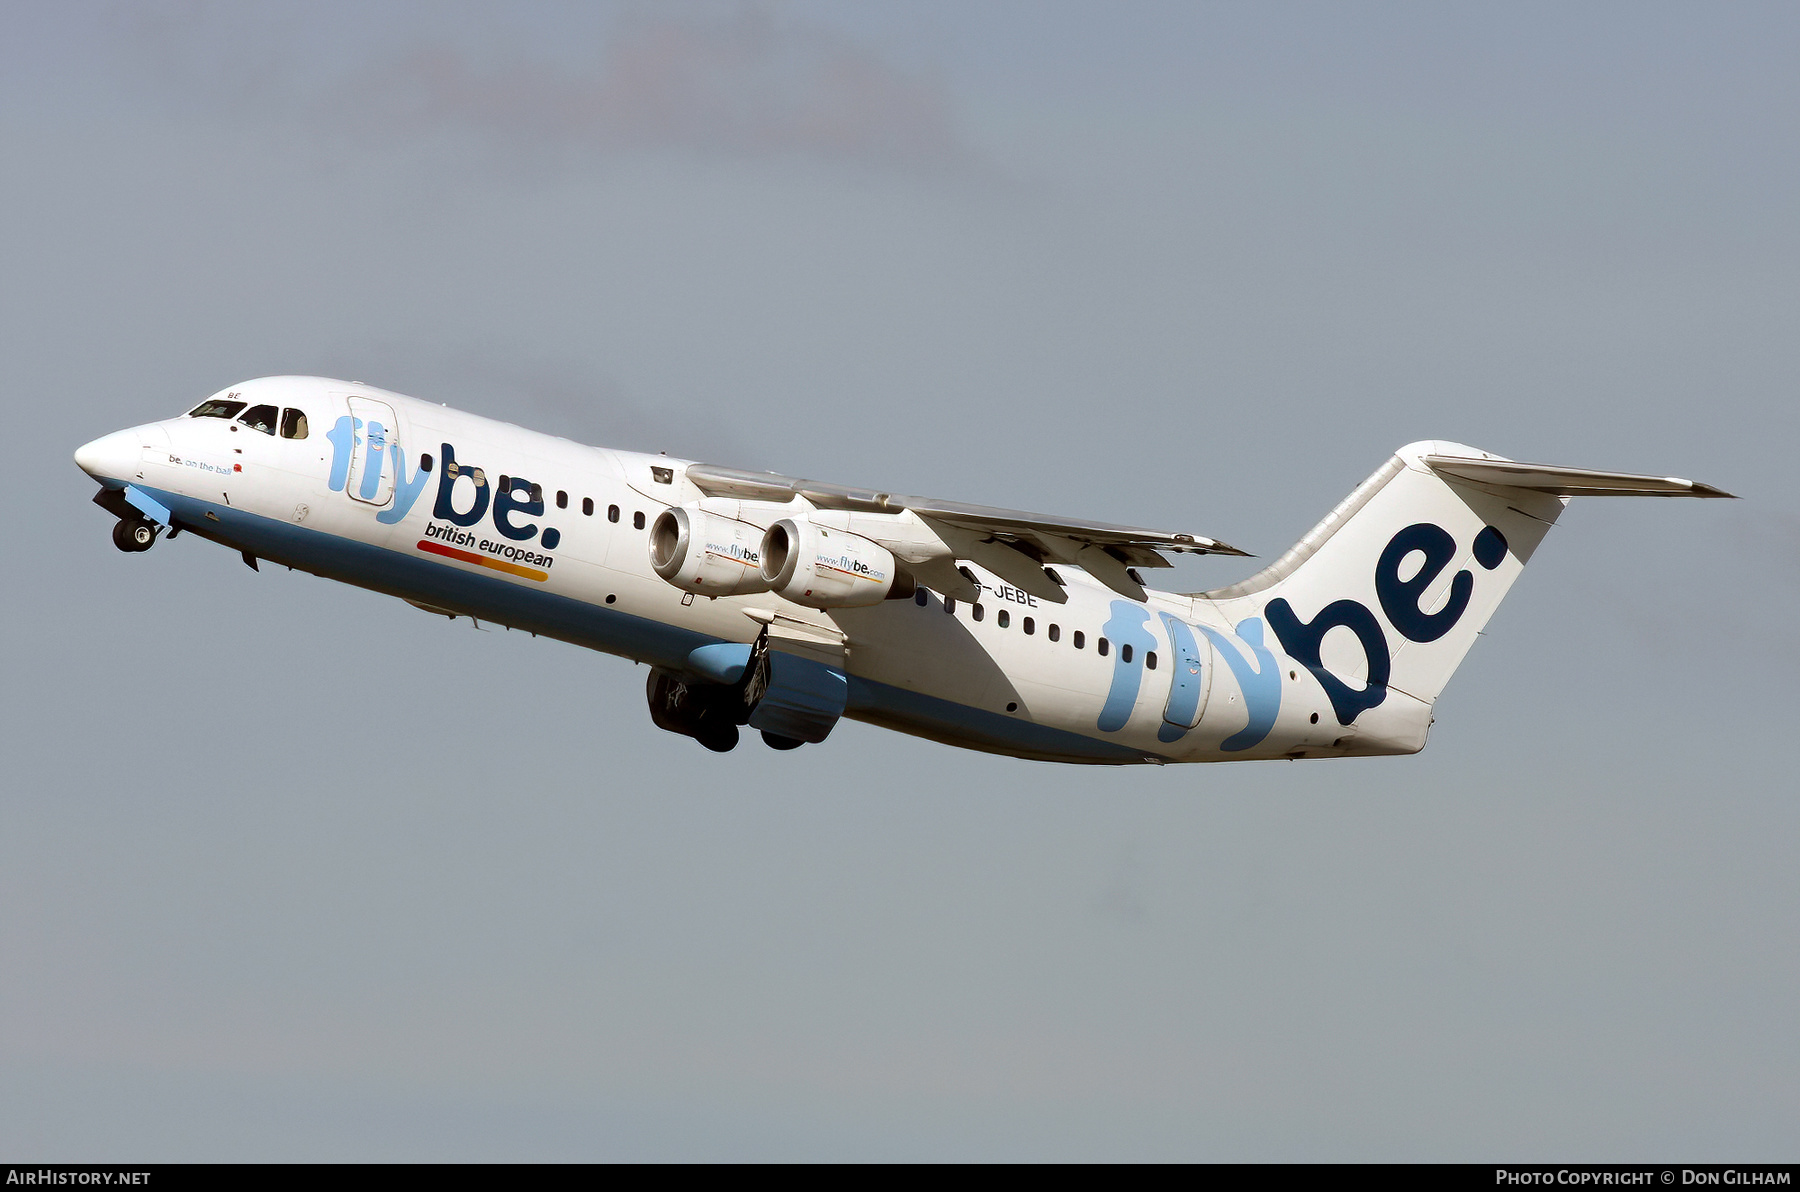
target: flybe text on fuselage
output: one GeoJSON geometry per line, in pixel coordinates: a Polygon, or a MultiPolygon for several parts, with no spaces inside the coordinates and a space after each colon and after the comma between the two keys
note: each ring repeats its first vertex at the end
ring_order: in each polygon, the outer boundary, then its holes
{"type": "MultiPolygon", "coordinates": [[[[489,485],[484,469],[458,460],[452,443],[441,442],[439,477],[432,515],[419,549],[460,559],[463,548],[514,564],[547,571],[555,564],[551,552],[560,544],[560,531],[524,519],[542,517],[546,511],[540,487],[525,477],[506,476],[499,485],[489,485]],[[488,517],[500,540],[483,537],[469,531],[483,522],[488,517]],[[466,490],[466,508],[458,508],[458,488],[466,490]],[[537,538],[541,551],[520,546],[537,538]]],[[[367,501],[380,490],[382,469],[391,464],[396,478],[391,506],[375,515],[384,525],[403,522],[425,487],[430,465],[424,460],[408,475],[407,457],[395,433],[381,424],[344,415],[337,419],[327,437],[334,447],[328,486],[333,492],[345,492],[354,462],[366,446],[358,496],[367,501]]],[[[486,562],[478,557],[463,561],[486,562]]]]}

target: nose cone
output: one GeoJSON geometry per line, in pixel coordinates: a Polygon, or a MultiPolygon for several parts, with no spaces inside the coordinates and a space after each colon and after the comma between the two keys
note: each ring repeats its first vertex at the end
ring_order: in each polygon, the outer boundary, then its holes
{"type": "Polygon", "coordinates": [[[97,480],[121,480],[137,470],[141,447],[139,436],[135,430],[123,430],[100,437],[78,448],[74,455],[75,461],[81,469],[97,480]]]}

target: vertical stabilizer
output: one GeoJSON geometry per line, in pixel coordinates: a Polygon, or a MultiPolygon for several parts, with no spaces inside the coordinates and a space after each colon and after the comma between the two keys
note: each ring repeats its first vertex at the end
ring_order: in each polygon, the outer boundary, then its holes
{"type": "Polygon", "coordinates": [[[1685,480],[1516,463],[1460,444],[1428,440],[1404,447],[1269,568],[1239,584],[1204,594],[1233,622],[1260,615],[1286,655],[1316,676],[1344,733],[1345,747],[1357,752],[1413,752],[1424,745],[1431,706],[1572,495],[1655,495],[1730,496],[1720,490],[1685,480]]]}

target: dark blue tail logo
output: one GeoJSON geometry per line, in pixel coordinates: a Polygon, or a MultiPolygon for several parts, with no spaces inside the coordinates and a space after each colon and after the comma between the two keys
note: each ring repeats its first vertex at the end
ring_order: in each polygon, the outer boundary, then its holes
{"type": "MultiPolygon", "coordinates": [[[[1357,600],[1343,599],[1328,604],[1309,622],[1302,622],[1285,599],[1275,599],[1265,609],[1266,620],[1287,653],[1314,674],[1325,691],[1340,724],[1350,725],[1360,713],[1385,701],[1392,660],[1386,636],[1373,612],[1357,600]],[[1354,633],[1365,652],[1367,681],[1361,689],[1350,686],[1322,665],[1321,646],[1328,631],[1342,627],[1354,633]]],[[[1448,596],[1439,610],[1427,614],[1420,606],[1421,598],[1458,553],[1452,534],[1432,523],[1415,523],[1397,532],[1380,555],[1374,575],[1377,598],[1389,622],[1405,639],[1420,643],[1434,642],[1449,632],[1465,614],[1474,588],[1474,576],[1466,568],[1453,575],[1448,596]],[[1423,556],[1423,562],[1409,578],[1401,579],[1401,564],[1415,553],[1423,556]]],[[[1507,546],[1503,533],[1489,525],[1477,535],[1471,550],[1478,565],[1491,572],[1505,558],[1507,546]]]]}

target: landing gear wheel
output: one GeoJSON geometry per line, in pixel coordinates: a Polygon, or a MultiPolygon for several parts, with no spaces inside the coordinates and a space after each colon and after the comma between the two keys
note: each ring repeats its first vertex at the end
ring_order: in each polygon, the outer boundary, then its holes
{"type": "Polygon", "coordinates": [[[740,736],[738,728],[735,724],[726,724],[697,735],[696,739],[705,747],[713,752],[724,753],[733,750],[739,742],[740,736]]]}
{"type": "Polygon", "coordinates": [[[117,548],[128,553],[142,552],[149,549],[156,542],[157,528],[149,522],[140,519],[122,520],[116,523],[113,532],[113,540],[117,548]]]}
{"type": "Polygon", "coordinates": [[[775,750],[785,751],[799,748],[804,742],[764,730],[761,734],[766,745],[775,750]]]}

